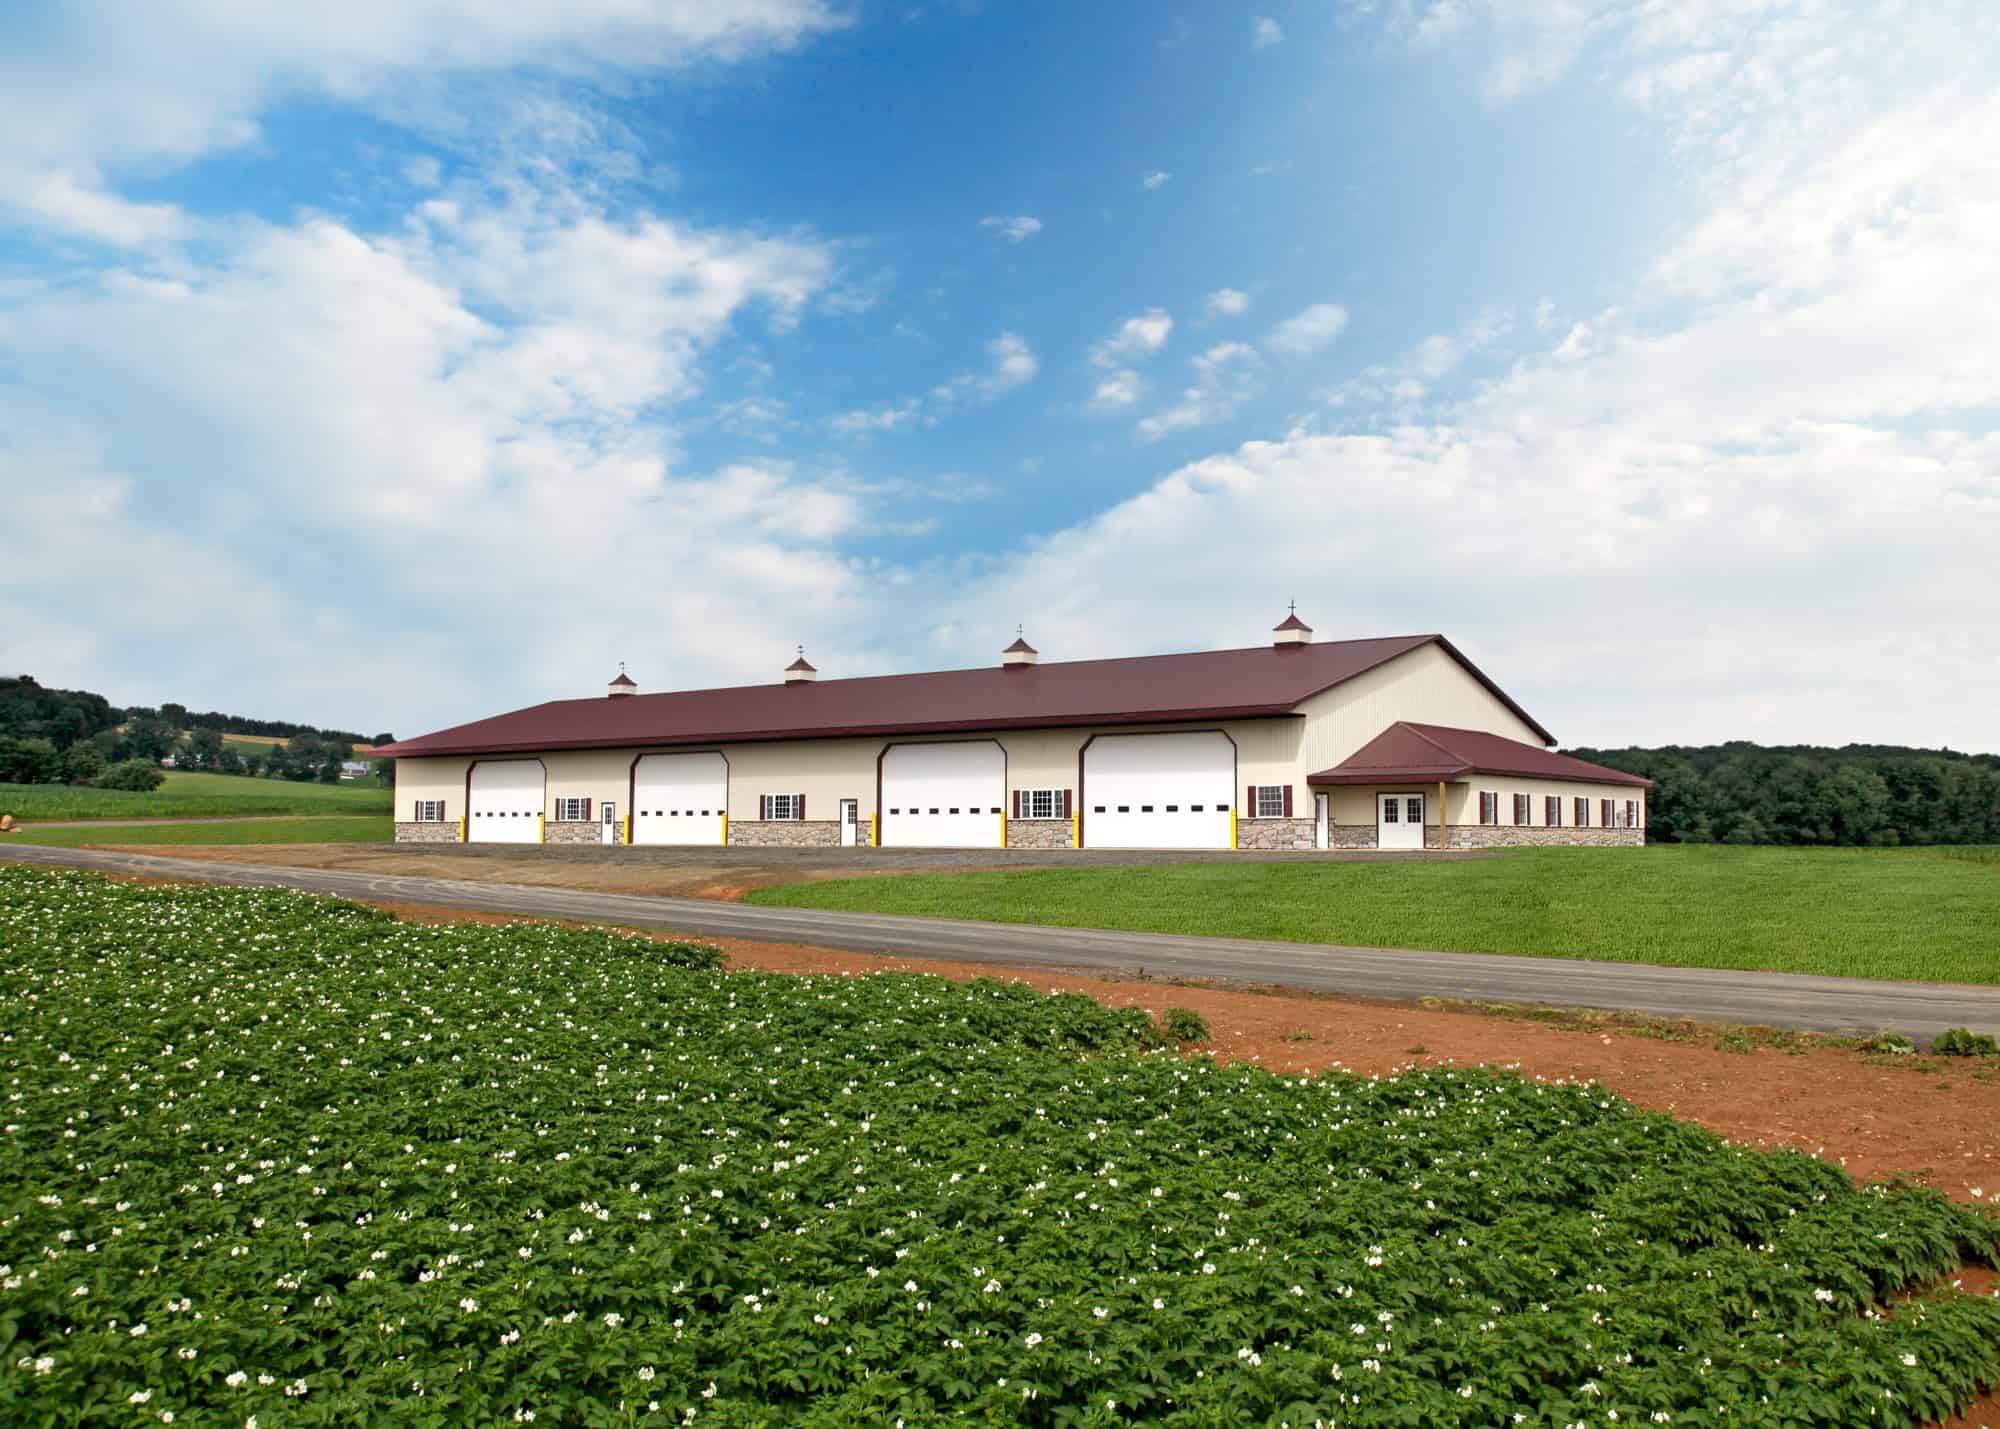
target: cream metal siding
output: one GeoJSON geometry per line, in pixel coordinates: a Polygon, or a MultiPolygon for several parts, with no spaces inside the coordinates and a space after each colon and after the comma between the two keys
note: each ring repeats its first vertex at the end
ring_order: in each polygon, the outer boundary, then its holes
{"type": "Polygon", "coordinates": [[[466,814],[467,772],[472,760],[463,756],[420,756],[398,759],[395,763],[395,795],[394,816],[397,821],[412,821],[415,816],[415,803],[419,800],[444,800],[446,822],[454,824],[466,814]]]}
{"type": "Polygon", "coordinates": [[[1412,650],[1339,686],[1307,699],[1299,708],[1306,718],[1297,753],[1301,776],[1339,764],[1395,722],[1404,721],[1488,732],[1542,748],[1540,736],[1435,642],[1412,650]]]}
{"type": "Polygon", "coordinates": [[[1554,795],[1563,798],[1562,827],[1575,827],[1573,800],[1581,796],[1590,802],[1590,828],[1601,827],[1600,800],[1612,799],[1622,808],[1627,799],[1637,799],[1640,804],[1640,828],[1644,828],[1647,789],[1636,786],[1576,781],[1557,781],[1516,776],[1483,774],[1471,776],[1469,783],[1448,786],[1448,822],[1455,824],[1477,824],[1479,820],[1479,792],[1496,792],[1500,795],[1499,826],[1513,827],[1513,795],[1530,795],[1530,827],[1546,827],[1545,796],[1554,795]]]}

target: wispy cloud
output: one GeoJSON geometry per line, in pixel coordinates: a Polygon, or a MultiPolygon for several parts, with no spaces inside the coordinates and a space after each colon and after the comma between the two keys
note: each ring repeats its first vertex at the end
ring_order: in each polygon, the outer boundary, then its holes
{"type": "Polygon", "coordinates": [[[1259,17],[1254,21],[1252,44],[1254,49],[1263,49],[1279,44],[1283,38],[1282,28],[1275,19],[1268,17],[1259,17]]]}
{"type": "Polygon", "coordinates": [[[914,424],[920,416],[920,405],[917,399],[911,398],[898,403],[873,408],[851,410],[837,414],[828,424],[837,434],[848,436],[894,431],[914,424]]]}
{"type": "Polygon", "coordinates": [[[1225,342],[1214,345],[1189,361],[1195,377],[1172,406],[1139,421],[1134,432],[1143,441],[1154,441],[1175,432],[1221,421],[1235,414],[1256,392],[1258,374],[1264,364],[1255,349],[1242,342],[1225,342]]]}
{"type": "Polygon", "coordinates": [[[1274,327],[1264,340],[1266,348],[1290,356],[1308,355],[1327,347],[1344,329],[1349,321],[1346,309],[1336,304],[1321,303],[1312,305],[1274,327]]]}
{"type": "Polygon", "coordinates": [[[1141,179],[1142,187],[1150,192],[1162,187],[1170,181],[1172,177],[1171,172],[1155,170],[1146,174],[1141,179]]]}
{"type": "Polygon", "coordinates": [[[938,404],[949,405],[970,397],[993,399],[1004,395],[1032,381],[1039,372],[1038,360],[1027,340],[1010,331],[1004,331],[985,345],[988,367],[982,372],[962,372],[932,389],[931,396],[938,404]]]}
{"type": "Polygon", "coordinates": [[[1211,319],[1240,316],[1247,311],[1251,301],[1248,293],[1225,286],[1209,294],[1204,301],[1204,313],[1211,319]]]}
{"type": "Polygon", "coordinates": [[[1144,359],[1160,351],[1168,341],[1174,325],[1171,315],[1163,308],[1153,307],[1120,323],[1110,337],[1092,346],[1088,357],[1093,365],[1107,369],[1136,359],[1144,359]]]}
{"type": "Polygon", "coordinates": [[[1042,220],[1028,215],[1010,216],[987,216],[980,221],[980,227],[995,231],[1009,243],[1019,244],[1038,234],[1043,228],[1042,220]]]}

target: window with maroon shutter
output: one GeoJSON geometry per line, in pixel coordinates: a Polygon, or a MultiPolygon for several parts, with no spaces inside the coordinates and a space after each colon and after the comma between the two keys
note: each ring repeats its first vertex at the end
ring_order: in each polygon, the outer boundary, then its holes
{"type": "Polygon", "coordinates": [[[1589,802],[1587,798],[1578,797],[1573,800],[1575,823],[1577,827],[1589,827],[1589,802]]]}
{"type": "Polygon", "coordinates": [[[1062,792],[1061,818],[1068,819],[1073,818],[1073,793],[1071,789],[1065,788],[1062,792]]]}
{"type": "Polygon", "coordinates": [[[1513,805],[1514,825],[1519,826],[1529,826],[1531,822],[1531,797],[1524,794],[1514,794],[1513,799],[1513,805]]]}
{"type": "Polygon", "coordinates": [[[1483,825],[1498,825],[1498,793],[1490,791],[1482,791],[1479,796],[1479,822],[1483,825]]]}
{"type": "Polygon", "coordinates": [[[1560,827],[1563,821],[1562,816],[1561,798],[1557,796],[1545,796],[1545,824],[1550,827],[1560,827]]]}
{"type": "Polygon", "coordinates": [[[805,797],[803,793],[798,793],[793,796],[794,802],[794,818],[801,821],[805,819],[805,797]]]}
{"type": "Polygon", "coordinates": [[[416,822],[425,823],[441,823],[445,821],[445,805],[443,800],[416,800],[414,807],[414,817],[416,822]]]}
{"type": "Polygon", "coordinates": [[[1293,817],[1293,788],[1289,783],[1282,787],[1282,817],[1289,818],[1293,817]]]}
{"type": "Polygon", "coordinates": [[[1626,828],[1640,828],[1640,818],[1639,814],[1640,804],[1638,800],[1629,800],[1626,804],[1626,828]]]}
{"type": "Polygon", "coordinates": [[[1023,818],[1023,791],[1018,789],[1012,792],[1012,817],[1017,820],[1023,818]]]}
{"type": "Polygon", "coordinates": [[[767,795],[760,796],[759,815],[760,821],[767,821],[771,818],[770,809],[771,796],[767,795]]]}
{"type": "Polygon", "coordinates": [[[1244,803],[1243,816],[1252,819],[1257,818],[1257,791],[1256,786],[1246,786],[1246,798],[1244,803]]]}
{"type": "Polygon", "coordinates": [[[1613,800],[1603,799],[1600,803],[1600,823],[1602,827],[1608,828],[1615,827],[1615,816],[1613,800]]]}

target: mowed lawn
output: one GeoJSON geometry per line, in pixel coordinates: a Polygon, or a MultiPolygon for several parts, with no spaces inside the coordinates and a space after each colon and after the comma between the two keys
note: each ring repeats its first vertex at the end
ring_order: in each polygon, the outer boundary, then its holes
{"type": "Polygon", "coordinates": [[[393,791],[370,783],[329,785],[186,771],[164,771],[165,783],[148,793],[55,785],[0,784],[0,811],[24,822],[37,820],[110,819],[267,815],[390,814],[393,806],[393,791]]]}
{"type": "Polygon", "coordinates": [[[0,855],[13,843],[69,847],[88,845],[266,845],[326,843],[388,843],[393,841],[393,819],[387,815],[342,815],[290,818],[249,818],[224,822],[74,825],[30,825],[15,833],[0,835],[0,855]]]}
{"type": "Polygon", "coordinates": [[[793,884],[751,892],[745,900],[758,904],[1141,931],[1986,984],[2000,983],[2000,849],[1854,850],[1657,846],[1641,850],[1537,848],[1460,861],[1225,863],[899,876],[793,884]]]}

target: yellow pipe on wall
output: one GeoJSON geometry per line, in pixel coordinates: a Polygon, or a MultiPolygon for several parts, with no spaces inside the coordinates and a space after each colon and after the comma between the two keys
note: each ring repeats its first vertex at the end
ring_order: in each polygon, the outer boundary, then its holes
{"type": "Polygon", "coordinates": [[[722,835],[721,842],[725,847],[728,843],[728,816],[726,810],[722,814],[722,835]]]}
{"type": "Polygon", "coordinates": [[[468,819],[463,815],[459,821],[459,842],[463,844],[467,842],[468,832],[468,819]]]}
{"type": "Polygon", "coordinates": [[[879,811],[871,811],[870,821],[871,829],[871,847],[880,847],[879,811]]]}
{"type": "Polygon", "coordinates": [[[1000,816],[1000,829],[1001,839],[1000,846],[1004,848],[1008,846],[1007,821],[1007,815],[1003,813],[1000,816]]]}
{"type": "Polygon", "coordinates": [[[624,841],[627,846],[632,845],[633,823],[633,816],[629,811],[625,818],[625,834],[624,841]]]}
{"type": "Polygon", "coordinates": [[[546,817],[545,812],[538,815],[538,843],[546,843],[546,817]]]}
{"type": "Polygon", "coordinates": [[[1073,814],[1072,848],[1081,848],[1081,811],[1079,807],[1073,814]]]}
{"type": "Polygon", "coordinates": [[[1232,808],[1230,815],[1231,840],[1230,845],[1232,850],[1239,848],[1237,827],[1238,815],[1237,811],[1232,808]]]}

